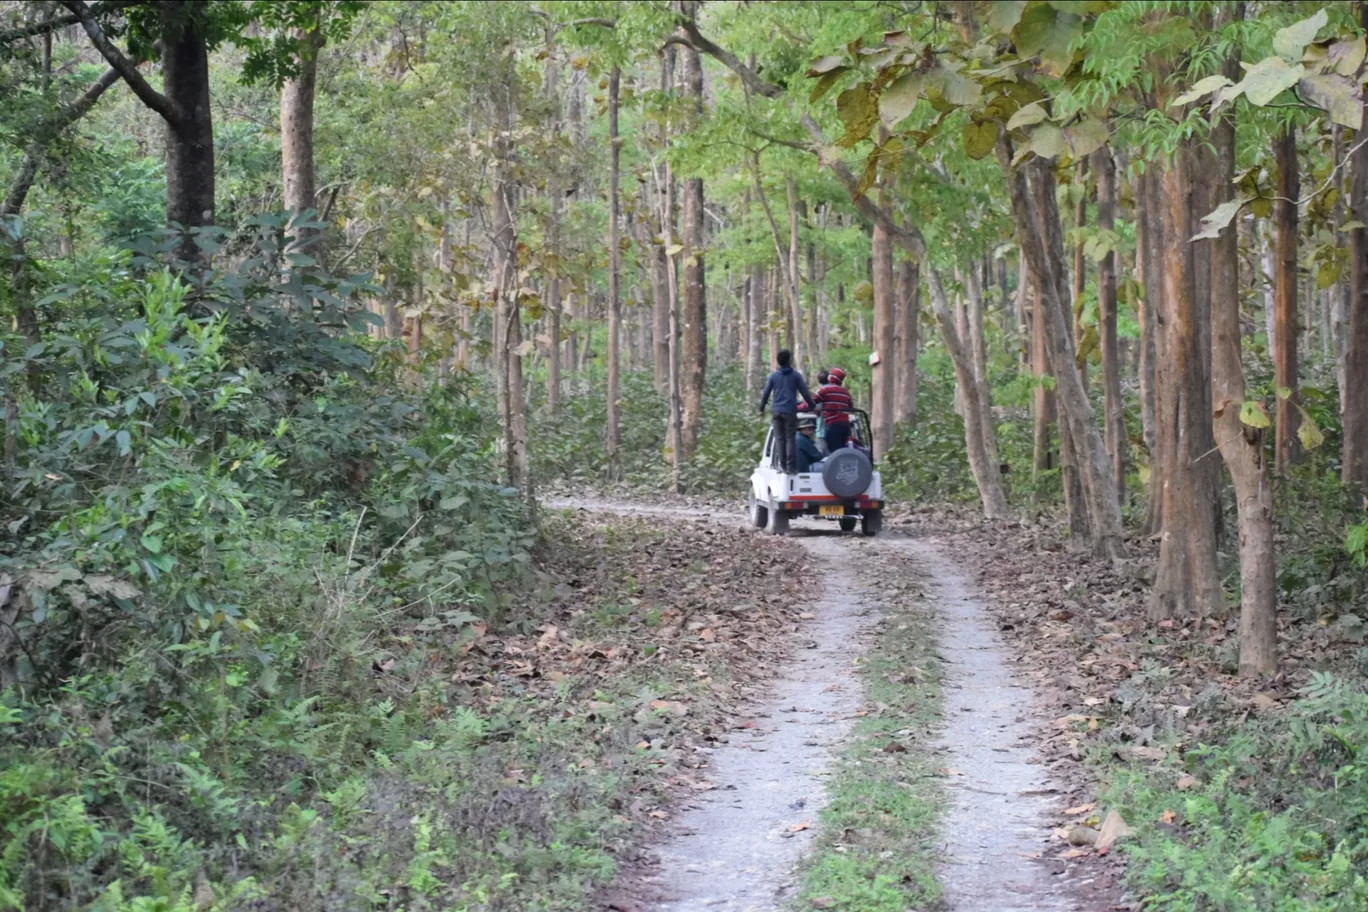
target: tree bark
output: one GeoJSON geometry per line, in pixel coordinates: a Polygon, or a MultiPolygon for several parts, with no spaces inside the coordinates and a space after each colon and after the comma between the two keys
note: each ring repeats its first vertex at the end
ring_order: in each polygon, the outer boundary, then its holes
{"type": "Polygon", "coordinates": [[[607,409],[606,452],[610,480],[617,480],[619,473],[619,425],[618,402],[620,394],[620,342],[621,328],[619,197],[620,166],[619,105],[620,69],[615,65],[610,73],[608,86],[609,154],[609,224],[608,228],[609,276],[607,362],[607,409]]]}
{"type": "Polygon", "coordinates": [[[760,385],[760,377],[763,371],[762,348],[763,343],[762,332],[763,321],[767,311],[765,295],[765,270],[761,264],[753,264],[751,269],[749,306],[747,310],[747,319],[748,323],[745,379],[747,391],[751,393],[758,392],[760,385]]]}
{"type": "Polygon", "coordinates": [[[804,359],[804,349],[803,338],[805,325],[802,312],[800,292],[799,206],[795,181],[790,176],[786,181],[786,195],[789,217],[789,236],[788,271],[790,310],[789,317],[793,327],[793,364],[800,369],[811,369],[804,359]]]}
{"type": "Polygon", "coordinates": [[[1076,371],[1069,369],[1075,360],[1070,329],[1066,319],[1069,285],[1063,266],[1063,233],[1056,202],[1053,170],[1049,162],[1035,159],[1016,170],[1011,167],[1012,150],[1005,135],[999,136],[997,153],[1006,177],[1023,252],[1029,258],[1031,271],[1042,292],[1047,355],[1054,372],[1060,412],[1061,436],[1067,433],[1077,451],[1078,466],[1089,523],[1087,541],[1097,554],[1115,558],[1124,553],[1119,504],[1094,412],[1076,371]]]}
{"type": "Polygon", "coordinates": [[[1157,337],[1156,353],[1164,368],[1157,373],[1157,419],[1168,444],[1161,446],[1162,461],[1154,467],[1160,478],[1163,520],[1159,560],[1150,601],[1151,618],[1212,615],[1224,606],[1216,558],[1215,512],[1211,507],[1219,492],[1207,483],[1209,475],[1198,461],[1211,456],[1211,385],[1204,368],[1200,322],[1205,315],[1196,294],[1189,197],[1194,195],[1191,148],[1186,142],[1162,168],[1153,185],[1155,196],[1151,222],[1158,221],[1159,249],[1164,264],[1161,302],[1156,312],[1157,337]]]}
{"type": "MultiPolygon", "coordinates": [[[[1080,237],[1073,250],[1073,283],[1071,299],[1072,322],[1075,350],[1081,350],[1085,329],[1083,324],[1084,296],[1086,285],[1086,272],[1083,239],[1080,237]]],[[[1075,205],[1074,218],[1075,228],[1082,228],[1086,225],[1087,203],[1087,185],[1088,161],[1086,157],[1077,162],[1075,179],[1079,192],[1075,205]]],[[[1076,366],[1085,391],[1088,389],[1088,377],[1087,362],[1084,360],[1076,366]]]]}
{"type": "Polygon", "coordinates": [[[904,259],[900,265],[897,286],[897,335],[896,346],[899,362],[897,379],[896,418],[898,422],[915,422],[917,411],[919,331],[920,263],[911,259],[904,259]]]}
{"type": "Polygon", "coordinates": [[[513,218],[513,187],[509,176],[511,151],[508,138],[512,129],[514,99],[511,78],[507,74],[497,88],[498,137],[496,143],[493,220],[496,291],[494,346],[500,386],[500,405],[503,411],[506,469],[510,484],[531,504],[521,352],[521,317],[517,275],[517,247],[516,228],[513,218]]]}
{"type": "Polygon", "coordinates": [[[1163,499],[1161,495],[1162,467],[1165,463],[1162,450],[1168,444],[1157,422],[1156,368],[1157,334],[1156,306],[1162,299],[1162,270],[1160,266],[1162,255],[1158,242],[1161,228],[1155,187],[1156,178],[1152,170],[1138,178],[1135,183],[1138,262],[1144,286],[1144,292],[1139,301],[1139,319],[1141,335],[1139,353],[1139,379],[1143,439],[1148,455],[1150,475],[1147,487],[1148,507],[1140,530],[1147,535],[1158,534],[1163,524],[1163,499]]]}
{"type": "MultiPolygon", "coordinates": [[[[707,361],[707,324],[704,255],[704,180],[694,177],[683,182],[683,244],[684,248],[681,377],[682,417],[681,456],[686,461],[691,459],[697,447],[700,432],[707,361]]],[[[703,78],[701,56],[697,51],[686,49],[684,55],[685,74],[690,116],[694,122],[701,116],[703,108],[703,78]]],[[[697,4],[688,0],[683,4],[685,16],[695,16],[697,4]]]]}
{"type": "MultiPolygon", "coordinates": [[[[1127,442],[1121,394],[1117,317],[1116,254],[1109,251],[1098,265],[1097,285],[1099,309],[1098,319],[1104,394],[1105,441],[1118,496],[1123,504],[1125,499],[1125,461],[1127,442]]],[[[1102,231],[1113,231],[1115,227],[1116,201],[1115,196],[1115,169],[1110,148],[1105,146],[1094,153],[1098,211],[1098,228],[1102,231]]]]}
{"type": "Polygon", "coordinates": [[[939,276],[934,268],[928,268],[927,273],[933,307],[947,350],[951,356],[958,382],[963,391],[964,425],[966,453],[979,493],[985,516],[990,519],[1007,517],[1008,507],[999,467],[983,436],[983,429],[987,424],[983,415],[989,407],[987,402],[980,398],[981,387],[974,378],[972,358],[957,328],[939,276]]]}
{"type": "Polygon", "coordinates": [[[1036,380],[1033,398],[1033,474],[1037,480],[1041,473],[1054,469],[1057,464],[1052,444],[1051,425],[1057,421],[1054,389],[1046,385],[1045,380],[1050,374],[1046,344],[1045,303],[1038,283],[1028,277],[1028,283],[1032,293],[1031,342],[1031,371],[1036,380]]]}
{"type": "Polygon", "coordinates": [[[1300,422],[1298,389],[1299,383],[1298,346],[1300,335],[1297,282],[1298,226],[1298,208],[1296,203],[1300,190],[1295,130],[1289,126],[1275,141],[1275,156],[1278,172],[1278,199],[1275,203],[1275,214],[1277,219],[1275,297],[1274,381],[1276,390],[1275,435],[1276,470],[1284,475],[1292,464],[1301,461],[1301,448],[1297,433],[1300,422]]]}
{"type": "MultiPolygon", "coordinates": [[[[1348,328],[1345,344],[1344,367],[1342,482],[1368,489],[1368,228],[1358,227],[1349,230],[1349,276],[1350,292],[1346,316],[1348,328]]],[[[1368,225],[1368,149],[1356,135],[1355,146],[1349,164],[1351,172],[1349,209],[1351,217],[1362,225],[1368,225]]],[[[1368,3],[1359,2],[1360,25],[1368,30],[1368,3]]],[[[1368,124],[1368,104],[1362,102],[1360,106],[1368,124]]]]}
{"type": "MultiPolygon", "coordinates": [[[[1265,430],[1243,424],[1238,416],[1246,393],[1241,351],[1238,232],[1232,225],[1209,243],[1212,336],[1212,393],[1215,404],[1212,430],[1235,487],[1239,544],[1240,574],[1240,674],[1247,676],[1270,674],[1276,672],[1276,601],[1277,597],[1272,490],[1264,458],[1265,430]]],[[[1218,119],[1210,136],[1217,167],[1210,180],[1215,191],[1213,205],[1219,205],[1231,199],[1235,167],[1235,131],[1233,117],[1228,113],[1218,119]]],[[[1238,79],[1240,71],[1233,59],[1225,67],[1227,77],[1238,79]]]]}
{"type": "MultiPolygon", "coordinates": [[[[316,182],[314,144],[314,106],[318,58],[324,39],[321,31],[316,28],[298,36],[302,42],[297,75],[286,80],[282,88],[280,106],[283,202],[293,221],[305,221],[305,213],[316,209],[316,182]]],[[[315,242],[319,235],[318,229],[294,225],[289,250],[293,251],[313,248],[312,256],[320,259],[315,242]]]]}
{"type": "Polygon", "coordinates": [[[872,366],[872,392],[871,424],[876,458],[882,458],[891,448],[894,441],[894,412],[897,354],[894,342],[895,323],[894,316],[895,291],[892,270],[892,246],[890,232],[880,223],[876,222],[873,229],[871,250],[873,263],[873,350],[878,354],[878,362],[872,366]]]}

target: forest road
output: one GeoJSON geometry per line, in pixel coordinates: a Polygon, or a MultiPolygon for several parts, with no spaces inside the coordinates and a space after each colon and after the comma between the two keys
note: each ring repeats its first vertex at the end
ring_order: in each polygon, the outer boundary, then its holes
{"type": "MultiPolygon", "coordinates": [[[[794,523],[790,539],[811,553],[823,586],[805,610],[813,615],[762,703],[751,711],[756,727],[734,730],[729,742],[708,750],[708,777],[717,788],[689,798],[674,819],[672,832],[657,849],[660,863],[629,886],[639,903],[613,907],[654,912],[781,912],[794,906],[800,859],[820,834],[819,814],[826,801],[825,785],[864,698],[857,670],[878,617],[875,594],[866,589],[857,566],[876,554],[903,563],[922,580],[940,622],[939,652],[945,662],[945,720],[939,750],[948,773],[938,875],[944,890],[943,908],[956,912],[1090,912],[1107,908],[1074,867],[1044,858],[1060,815],[1056,788],[1033,750],[1033,693],[1013,677],[1008,653],[988,612],[975,597],[956,563],[931,540],[888,533],[874,540],[837,532],[828,523],[794,523]]],[[[718,520],[716,512],[596,500],[548,501],[547,507],[673,519],[718,520]]]]}

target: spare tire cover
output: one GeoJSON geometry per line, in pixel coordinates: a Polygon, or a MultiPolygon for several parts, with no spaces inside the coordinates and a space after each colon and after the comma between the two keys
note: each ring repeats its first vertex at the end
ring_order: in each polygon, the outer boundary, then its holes
{"type": "Polygon", "coordinates": [[[859,450],[847,447],[838,450],[826,458],[822,474],[824,482],[829,493],[836,496],[846,498],[855,497],[866,491],[872,480],[872,466],[867,456],[859,450]]]}

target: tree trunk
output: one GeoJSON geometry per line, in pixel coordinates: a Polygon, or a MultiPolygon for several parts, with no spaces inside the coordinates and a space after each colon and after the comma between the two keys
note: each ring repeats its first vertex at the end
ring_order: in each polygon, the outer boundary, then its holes
{"type": "MultiPolygon", "coordinates": [[[[1009,511],[998,464],[983,436],[983,428],[988,425],[983,416],[990,406],[979,396],[982,388],[974,379],[972,358],[959,333],[941,282],[935,268],[928,268],[927,272],[933,306],[947,350],[951,356],[958,382],[963,391],[964,421],[966,453],[979,493],[985,516],[990,519],[1006,517],[1009,511]]],[[[877,277],[879,254],[876,249],[875,257],[877,277]]],[[[876,225],[876,238],[879,230],[876,225]]]]}
{"type": "Polygon", "coordinates": [[[1033,474],[1037,479],[1041,473],[1054,469],[1057,465],[1052,443],[1051,425],[1056,422],[1056,406],[1054,389],[1046,386],[1044,381],[1050,374],[1046,345],[1045,304],[1039,285],[1032,278],[1023,287],[1029,285],[1032,295],[1031,371],[1036,380],[1033,398],[1033,474]]]}
{"type": "Polygon", "coordinates": [[[799,370],[811,368],[804,360],[804,347],[803,343],[804,325],[800,294],[799,203],[797,197],[795,181],[790,176],[786,181],[786,198],[788,206],[789,220],[788,279],[789,284],[790,318],[793,328],[793,363],[799,370]]]}
{"type": "MultiPolygon", "coordinates": [[[[284,207],[295,221],[305,220],[305,214],[316,209],[316,184],[314,154],[314,104],[318,57],[324,41],[321,31],[316,28],[299,36],[302,42],[297,75],[286,80],[282,88],[280,108],[282,165],[282,188],[284,207]]],[[[292,231],[291,250],[312,249],[311,255],[316,259],[321,259],[315,243],[319,234],[318,229],[295,226],[292,231]]],[[[315,213],[308,220],[317,219],[315,213]]]]}
{"type": "MultiPolygon", "coordinates": [[[[684,248],[681,381],[682,415],[681,458],[688,461],[696,450],[700,434],[707,359],[707,324],[704,257],[704,187],[702,178],[687,178],[683,186],[683,244],[684,248]]],[[[685,74],[692,120],[701,116],[703,105],[703,80],[701,55],[690,48],[684,51],[685,74]]],[[[686,15],[693,16],[697,3],[686,3],[686,15]]]]}
{"type": "Polygon", "coordinates": [[[620,376],[620,339],[621,331],[619,205],[619,173],[620,151],[619,124],[619,103],[620,69],[614,66],[610,74],[608,87],[609,151],[609,223],[608,227],[609,281],[607,360],[607,407],[606,452],[610,480],[617,480],[619,473],[619,419],[618,408],[620,376]]]}
{"type": "Polygon", "coordinates": [[[968,301],[966,312],[970,350],[977,396],[982,407],[977,411],[983,424],[982,435],[989,459],[994,465],[998,465],[998,453],[996,445],[996,431],[993,421],[990,392],[987,380],[987,349],[984,322],[984,290],[976,267],[971,265],[964,275],[968,301]]]}
{"type": "Polygon", "coordinates": [[[499,124],[496,152],[493,217],[496,299],[494,346],[499,384],[499,397],[504,427],[504,447],[509,484],[530,501],[526,430],[522,373],[520,304],[518,294],[517,267],[517,240],[512,208],[513,187],[509,179],[509,136],[512,128],[513,104],[511,78],[507,76],[498,87],[497,113],[499,124]]]}
{"type": "Polygon", "coordinates": [[[901,263],[898,277],[896,301],[897,305],[897,336],[896,345],[899,365],[897,378],[896,419],[900,422],[915,422],[917,411],[919,332],[920,264],[915,260],[904,259],[901,263]]]}
{"type": "MultiPolygon", "coordinates": [[[[1083,239],[1080,237],[1073,250],[1073,283],[1071,299],[1072,321],[1075,351],[1081,350],[1085,330],[1083,324],[1084,296],[1086,285],[1086,272],[1083,239]]],[[[1075,205],[1074,220],[1075,228],[1082,228],[1086,225],[1087,202],[1087,184],[1088,160],[1084,158],[1079,160],[1076,166],[1076,182],[1079,192],[1075,205]]],[[[1084,389],[1088,390],[1088,377],[1087,362],[1084,360],[1076,366],[1084,389]]]]}
{"type": "Polygon", "coordinates": [[[1160,236],[1155,248],[1161,252],[1163,267],[1162,295],[1156,312],[1157,338],[1156,353],[1164,369],[1157,372],[1157,414],[1161,433],[1169,442],[1161,447],[1162,460],[1153,470],[1160,476],[1163,522],[1159,559],[1150,604],[1151,618],[1213,615],[1224,606],[1216,560],[1216,532],[1213,502],[1220,498],[1201,459],[1209,458],[1211,448],[1211,384],[1205,370],[1200,323],[1206,315],[1196,296],[1190,202],[1194,194],[1192,149],[1185,143],[1152,181],[1153,203],[1150,228],[1160,236]]]}
{"type": "MultiPolygon", "coordinates": [[[[165,96],[180,113],[177,123],[168,124],[166,173],[167,219],[188,231],[215,224],[215,162],[207,42],[201,18],[184,0],[167,0],[158,6],[162,19],[162,67],[165,96]]],[[[200,261],[202,253],[188,234],[180,246],[181,257],[188,262],[200,261]]]]}
{"type": "Polygon", "coordinates": [[[765,294],[765,271],[762,265],[756,264],[751,266],[750,291],[750,299],[747,315],[748,326],[745,379],[747,391],[753,394],[760,389],[760,377],[763,372],[762,349],[762,328],[764,316],[767,312],[765,294]]]}
{"type": "MultiPolygon", "coordinates": [[[[1350,293],[1346,317],[1348,330],[1345,342],[1344,369],[1342,479],[1345,484],[1356,484],[1368,490],[1368,229],[1360,226],[1368,225],[1368,149],[1356,134],[1355,149],[1350,160],[1350,217],[1361,225],[1349,230],[1349,271],[1350,293]]],[[[1359,3],[1360,24],[1368,29],[1368,3],[1359,3]]],[[[1361,104],[1365,119],[1368,124],[1368,104],[1361,104]]]]}
{"type": "Polygon", "coordinates": [[[1160,216],[1155,202],[1157,195],[1153,185],[1156,179],[1152,171],[1137,178],[1135,182],[1137,245],[1137,263],[1144,286],[1144,293],[1139,300],[1140,343],[1139,348],[1139,381],[1143,438],[1148,455],[1150,474],[1147,490],[1147,512],[1140,529],[1144,535],[1158,534],[1163,524],[1161,487],[1163,458],[1162,450],[1168,441],[1161,435],[1156,414],[1156,342],[1157,332],[1156,307],[1162,296],[1161,251],[1157,242],[1160,232],[1160,216]]]}
{"type": "Polygon", "coordinates": [[[1298,409],[1299,393],[1298,345],[1300,337],[1297,300],[1298,208],[1296,203],[1300,190],[1295,130],[1290,126],[1275,140],[1275,155],[1278,172],[1278,199],[1275,203],[1275,214],[1277,218],[1275,296],[1274,383],[1276,391],[1275,436],[1276,470],[1284,475],[1292,463],[1300,462],[1301,448],[1297,434],[1300,416],[1298,409]]]}
{"type": "MultiPolygon", "coordinates": [[[[1114,252],[1109,252],[1098,265],[1097,287],[1099,308],[1098,318],[1104,393],[1105,441],[1118,496],[1123,504],[1125,499],[1125,461],[1127,442],[1121,393],[1117,322],[1116,257],[1114,252]]],[[[1115,170],[1110,148],[1105,146],[1094,153],[1098,209],[1098,228],[1102,231],[1113,231],[1115,227],[1115,170]]]]}
{"type": "Polygon", "coordinates": [[[894,412],[897,354],[894,343],[895,322],[894,317],[895,291],[892,272],[892,245],[889,231],[877,221],[873,229],[872,241],[874,318],[873,349],[879,358],[872,368],[872,395],[871,422],[876,459],[884,456],[894,443],[894,412]]]}
{"type": "Polygon", "coordinates": [[[1075,360],[1066,310],[1069,294],[1068,280],[1063,268],[1063,233],[1055,198],[1055,182],[1051,163],[1037,159],[1027,162],[1020,171],[1012,169],[1010,144],[1004,134],[998,140],[998,156],[1011,192],[1012,208],[1024,254],[1028,256],[1033,277],[1039,284],[1044,302],[1047,355],[1055,376],[1062,436],[1067,433],[1077,452],[1079,472],[1089,520],[1088,541],[1098,554],[1119,558],[1124,552],[1119,504],[1095,415],[1076,371],[1068,369],[1075,360]]]}

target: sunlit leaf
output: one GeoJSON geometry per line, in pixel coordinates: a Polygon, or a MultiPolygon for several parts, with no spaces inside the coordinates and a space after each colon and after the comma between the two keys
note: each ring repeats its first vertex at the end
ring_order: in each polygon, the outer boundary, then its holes
{"type": "Polygon", "coordinates": [[[1045,120],[1048,116],[1041,101],[1036,101],[1022,107],[1007,120],[1007,128],[1014,130],[1033,125],[1045,120]]]}
{"type": "Polygon", "coordinates": [[[1253,65],[1248,71],[1242,81],[1229,90],[1244,94],[1251,104],[1261,107],[1268,104],[1284,91],[1295,85],[1305,74],[1305,68],[1301,65],[1290,66],[1281,57],[1269,57],[1253,65]]]}
{"type": "Polygon", "coordinates": [[[1324,435],[1313,418],[1305,409],[1298,406],[1301,417],[1301,421],[1298,426],[1297,435],[1304,448],[1308,450],[1314,450],[1324,443],[1324,435]]]}
{"type": "Polygon", "coordinates": [[[1328,50],[1327,61],[1334,69],[1336,73],[1348,77],[1356,76],[1365,58],[1365,53],[1368,49],[1364,36],[1358,36],[1353,38],[1338,41],[1331,45],[1328,50]]]}
{"type": "Polygon", "coordinates": [[[1354,81],[1342,76],[1331,74],[1307,76],[1299,81],[1299,90],[1307,100],[1325,109],[1335,123],[1357,130],[1362,126],[1362,105],[1363,99],[1360,86],[1354,81]]]}
{"type": "Polygon", "coordinates": [[[1272,423],[1261,402],[1250,400],[1242,404],[1239,415],[1240,422],[1247,426],[1255,428],[1268,428],[1272,423]]]}
{"type": "Polygon", "coordinates": [[[1327,24],[1328,16],[1323,7],[1312,16],[1284,28],[1275,33],[1273,41],[1273,51],[1287,60],[1295,60],[1300,58],[1306,46],[1314,40],[1318,32],[1327,24]]]}
{"type": "Polygon", "coordinates": [[[891,128],[910,114],[920,98],[925,80],[923,75],[910,72],[901,75],[884,88],[879,98],[879,116],[884,124],[891,128]]]}
{"type": "Polygon", "coordinates": [[[1081,16],[1059,10],[1047,3],[1027,7],[1012,32],[1012,38],[1019,54],[1024,58],[1039,56],[1044,70],[1059,77],[1068,67],[1072,58],[1072,45],[1082,35],[1083,23],[1081,16]]]}
{"type": "Polygon", "coordinates": [[[844,58],[840,56],[832,55],[820,58],[812,64],[806,75],[810,77],[816,77],[829,73],[839,67],[844,63],[844,58]]]}
{"type": "Polygon", "coordinates": [[[1041,123],[1032,132],[1029,147],[1031,152],[1043,158],[1054,158],[1068,151],[1068,144],[1063,130],[1053,124],[1047,123],[1041,123]]]}
{"type": "Polygon", "coordinates": [[[1094,118],[1086,118],[1077,124],[1066,128],[1064,132],[1074,158],[1079,159],[1089,155],[1106,144],[1109,137],[1109,132],[1104,122],[1094,118]]]}
{"type": "Polygon", "coordinates": [[[987,19],[990,27],[994,30],[1001,33],[1008,33],[1016,26],[1027,6],[1026,0],[990,0],[987,19]]]}
{"type": "Polygon", "coordinates": [[[1223,230],[1230,224],[1246,200],[1242,198],[1223,203],[1210,213],[1201,218],[1202,230],[1190,239],[1193,240],[1218,238],[1223,230]]]}
{"type": "Polygon", "coordinates": [[[964,75],[956,69],[945,66],[941,66],[931,73],[931,78],[949,104],[957,106],[976,105],[982,96],[982,85],[975,80],[964,75]]]}
{"type": "Polygon", "coordinates": [[[1173,100],[1169,105],[1175,107],[1190,104],[1223,87],[1232,85],[1232,81],[1224,75],[1217,74],[1200,80],[1187,91],[1173,100]]]}

